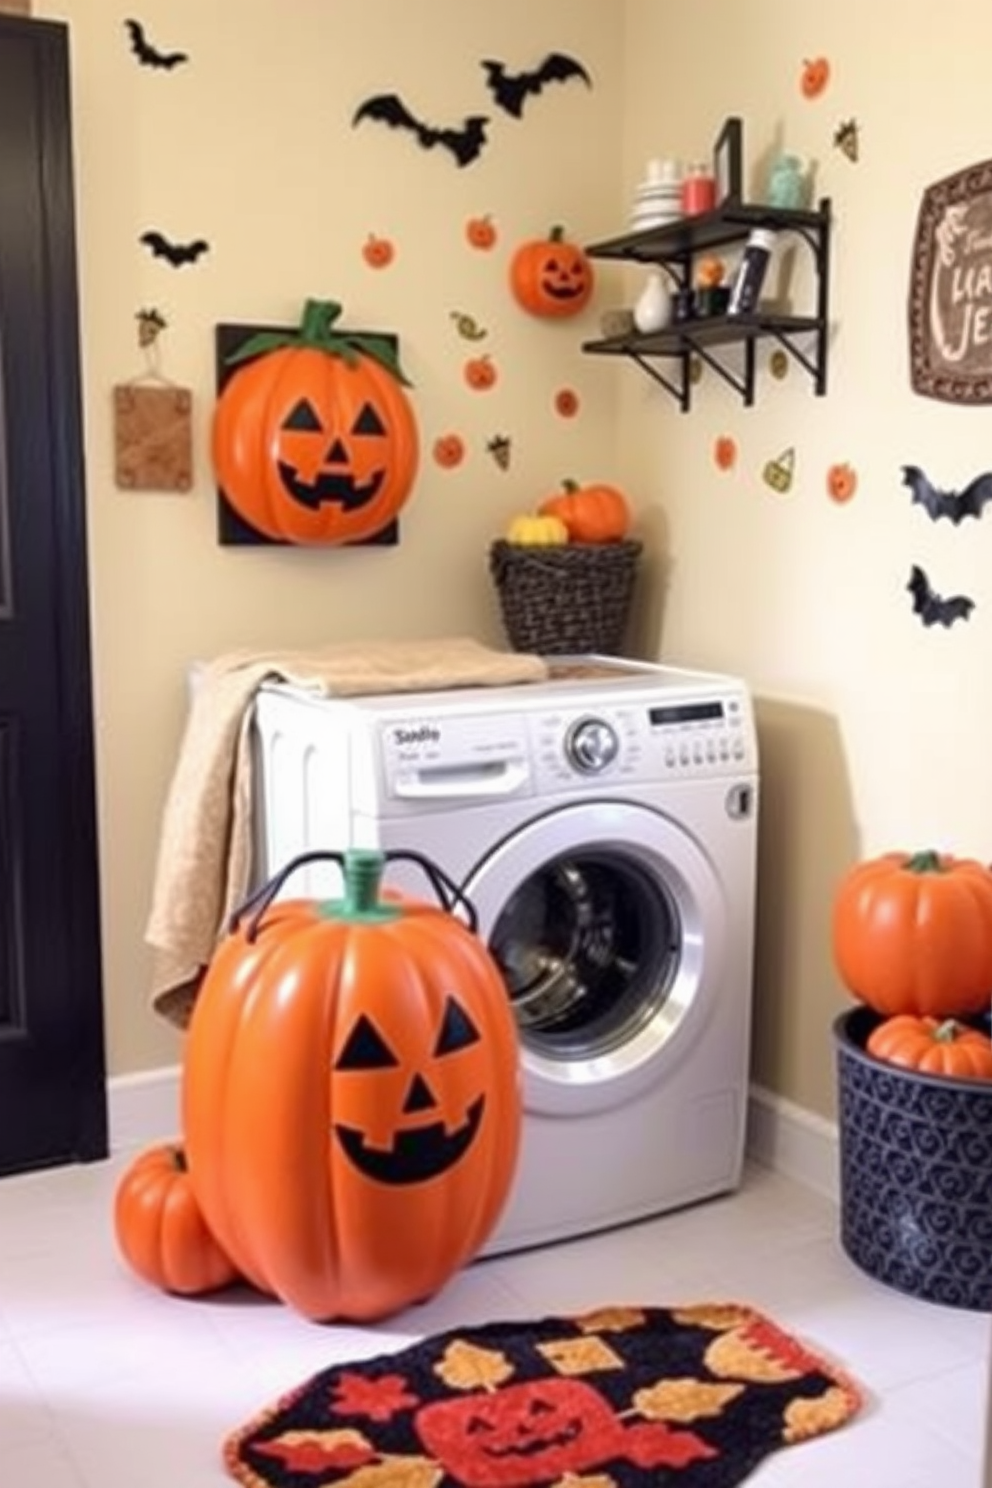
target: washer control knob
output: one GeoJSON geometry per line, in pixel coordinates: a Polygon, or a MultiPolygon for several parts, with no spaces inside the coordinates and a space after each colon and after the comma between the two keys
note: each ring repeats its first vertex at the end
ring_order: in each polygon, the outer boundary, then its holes
{"type": "Polygon", "coordinates": [[[619,750],[619,739],[612,725],[599,718],[585,718],[574,724],[569,731],[566,740],[566,755],[571,764],[582,773],[595,774],[609,766],[617,757],[619,750]]]}

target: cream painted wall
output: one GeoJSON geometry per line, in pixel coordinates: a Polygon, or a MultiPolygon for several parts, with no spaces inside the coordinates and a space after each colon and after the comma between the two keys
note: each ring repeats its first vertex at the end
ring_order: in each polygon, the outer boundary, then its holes
{"type": "Polygon", "coordinates": [[[837,875],[858,854],[931,843],[987,857],[992,777],[985,764],[992,714],[985,652],[992,603],[985,524],[931,526],[909,503],[898,468],[912,461],[952,486],[987,467],[992,410],[951,408],[910,394],[905,330],[909,252],[920,195],[927,183],[988,155],[983,98],[992,16],[980,0],[945,0],[938,28],[925,0],[904,0],[897,33],[885,13],[843,0],[712,0],[704,27],[686,6],[650,0],[605,6],[592,0],[510,0],[486,10],[454,0],[293,0],[241,0],[233,32],[230,8],[197,0],[148,0],[141,18],[160,46],[188,50],[194,62],[168,75],[136,67],[110,0],[62,0],[35,11],[70,23],[73,44],[109,1060],[116,1073],[175,1060],[177,1039],[146,1010],[147,960],[143,939],[160,813],[183,725],[185,668],[193,658],[244,644],[462,632],[501,642],[484,554],[506,517],[567,474],[623,479],[650,552],[635,639],[642,654],[744,674],[759,701],[764,783],[755,1074],[767,1086],[825,1115],[834,1109],[830,1019],[846,1004],[828,961],[829,899],[837,875]],[[815,160],[817,194],[831,196],[836,219],[829,396],[816,400],[796,367],[781,384],[762,371],[753,409],[707,372],[686,417],[636,367],[578,352],[603,307],[629,299],[639,281],[602,267],[598,296],[580,324],[533,322],[512,307],[503,281],[511,245],[561,220],[581,242],[617,232],[648,156],[705,157],[725,116],[744,116],[750,193],[760,193],[767,157],[783,145],[815,160]],[[342,300],[348,322],[398,331],[426,446],[451,427],[468,437],[471,457],[460,471],[443,475],[425,457],[397,550],[239,552],[218,547],[207,440],[213,390],[212,331],[217,320],[289,322],[309,294],[342,300]],[[127,495],[112,485],[109,389],[141,371],[134,312],[152,303],[168,318],[162,369],[196,393],[197,484],[189,496],[127,495]],[[459,118],[484,104],[478,59],[489,54],[528,63],[554,47],[582,57],[595,81],[548,92],[521,124],[495,117],[490,150],[465,171],[383,128],[349,126],[358,100],[394,88],[434,119],[459,118]],[[920,628],[903,588],[912,562],[926,565],[941,589],[975,596],[973,621],[949,631],[920,628]],[[486,326],[504,377],[491,395],[468,393],[450,310],[468,310],[486,326]],[[171,270],[137,247],[138,233],[154,223],[179,236],[207,235],[213,252],[197,269],[171,270]],[[502,236],[495,256],[468,253],[460,233],[466,216],[492,211],[502,236]],[[829,55],[835,80],[817,103],[801,100],[796,83],[802,58],[829,55]],[[843,510],[826,499],[823,473],[837,459],[858,468],[860,494],[843,510]],[[793,491],[776,497],[759,478],[764,462],[791,445],[797,460],[793,491]],[[397,265],[376,275],[358,252],[370,229],[397,240],[397,265]],[[582,419],[564,424],[548,412],[553,388],[567,381],[583,395],[582,419]],[[852,115],[861,127],[862,159],[853,166],[830,143],[838,121],[852,115]],[[718,475],[711,443],[724,432],[739,441],[738,469],[718,475]],[[512,470],[501,474],[483,448],[494,432],[513,435],[512,470]]]}
{"type": "Polygon", "coordinates": [[[757,696],[763,751],[761,906],[757,976],[755,1073],[758,1081],[808,1108],[830,1115],[835,1107],[831,1019],[848,1004],[829,963],[829,906],[836,878],[853,858],[886,850],[936,846],[987,861],[992,854],[992,684],[992,526],[984,522],[930,524],[900,482],[903,463],[919,464],[941,485],[956,488],[992,465],[992,408],[953,407],[913,395],[908,376],[907,308],[910,253],[921,194],[928,184],[988,157],[987,60],[992,44],[992,12],[983,0],[946,0],[937,14],[927,0],[904,0],[894,27],[892,7],[845,0],[713,0],[704,27],[686,7],[631,0],[628,9],[623,174],[628,193],[650,155],[705,156],[727,115],[743,116],[750,196],[761,196],[768,156],[783,147],[814,161],[816,194],[831,198],[835,219],[829,392],[819,400],[795,366],[782,384],[768,377],[765,349],[756,405],[749,410],[709,371],[697,390],[695,411],[684,417],[637,368],[618,366],[623,476],[642,496],[646,525],[652,503],[664,514],[672,559],[656,645],[663,657],[744,674],[757,696]],[[905,584],[912,564],[922,564],[943,593],[967,593],[977,602],[970,624],[924,629],[912,615],[905,584]],[[807,103],[797,89],[802,60],[822,54],[831,60],[834,80],[821,99],[807,103]],[[844,459],[859,471],[859,494],[843,509],[825,495],[825,469],[844,459]],[[795,482],[788,496],[775,495],[761,479],[763,464],[791,446],[796,452],[795,482]],[[860,125],[861,157],[854,165],[831,145],[835,128],[850,116],[860,125]],[[741,452],[733,474],[719,474],[712,459],[713,440],[732,434],[741,452]]]}
{"type": "Polygon", "coordinates": [[[486,549],[511,512],[528,507],[565,477],[613,479],[619,385],[612,372],[578,351],[598,312],[558,324],[524,315],[510,299],[505,275],[512,247],[560,222],[581,242],[620,208],[622,13],[590,0],[506,0],[488,8],[447,0],[412,5],[390,0],[238,0],[146,0],[139,13],[153,43],[190,54],[190,65],[167,72],[138,67],[128,48],[120,6],[105,0],[63,0],[35,6],[35,14],[69,22],[73,62],[108,1052],[114,1073],[171,1064],[180,1056],[178,1037],[147,1009],[149,959],[143,942],[160,817],[183,726],[186,670],[192,660],[244,645],[308,645],[327,640],[465,634],[503,645],[486,566],[486,549]],[[207,443],[214,388],[213,331],[216,322],[292,323],[309,296],[340,300],[347,325],[398,332],[423,439],[422,466],[396,548],[307,551],[220,548],[207,443]],[[127,494],[114,486],[110,418],[111,387],[143,372],[134,315],[150,304],[170,323],[160,343],[162,372],[195,392],[196,483],[189,495],[127,494]],[[452,122],[477,111],[491,115],[489,148],[468,168],[379,124],[350,125],[358,102],[381,91],[399,91],[427,120],[452,122]],[[490,55],[525,69],[556,48],[581,58],[594,80],[549,89],[518,122],[492,108],[479,60],[490,55]],[[492,393],[471,393],[460,379],[461,362],[476,346],[457,337],[453,310],[475,315],[502,376],[492,393]],[[180,240],[204,235],[212,250],[197,266],[173,270],[138,245],[139,234],[154,225],[180,240]],[[429,456],[433,438],[454,428],[464,434],[470,456],[456,472],[440,473],[429,456]],[[467,217],[492,212],[501,240],[491,255],[469,250],[462,234],[467,217]],[[359,250],[370,230],[395,240],[395,266],[377,273],[364,264],[359,250]],[[553,392],[567,382],[581,394],[582,416],[566,422],[552,412],[553,392]],[[512,437],[512,467],[501,473],[484,446],[497,432],[512,437]]]}

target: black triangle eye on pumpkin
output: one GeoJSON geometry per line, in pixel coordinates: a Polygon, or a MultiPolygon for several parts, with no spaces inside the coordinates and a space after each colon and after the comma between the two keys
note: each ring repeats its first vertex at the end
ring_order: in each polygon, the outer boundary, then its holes
{"type": "Polygon", "coordinates": [[[441,1056],[455,1052],[478,1042],[480,1038],[480,1033],[463,1008],[450,996],[447,1001],[443,1020],[434,1050],[435,1056],[441,1056]]]}
{"type": "Polygon", "coordinates": [[[301,399],[293,407],[283,424],[284,430],[305,432],[322,431],[322,425],[311,403],[306,399],[301,399]]]}
{"type": "Polygon", "coordinates": [[[368,435],[381,436],[386,433],[386,429],[378,413],[373,405],[366,403],[362,408],[353,426],[352,433],[359,435],[368,435]]]}
{"type": "Polygon", "coordinates": [[[399,1059],[369,1019],[363,1013],[356,1021],[334,1066],[337,1071],[353,1071],[398,1067],[399,1059]]]}

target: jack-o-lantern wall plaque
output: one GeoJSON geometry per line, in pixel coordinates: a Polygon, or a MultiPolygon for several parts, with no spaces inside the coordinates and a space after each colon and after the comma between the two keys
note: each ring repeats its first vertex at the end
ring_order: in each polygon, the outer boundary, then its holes
{"type": "Polygon", "coordinates": [[[278,543],[318,545],[397,541],[396,517],[411,492],[418,466],[419,438],[394,335],[340,329],[336,324],[341,307],[333,302],[307,301],[299,330],[222,325],[216,331],[218,396],[212,427],[212,455],[218,487],[219,538],[222,543],[278,543]]]}
{"type": "Polygon", "coordinates": [[[968,405],[992,403],[992,160],[962,170],[926,188],[918,215],[912,262],[909,311],[911,383],[914,392],[946,402],[968,405]]]}

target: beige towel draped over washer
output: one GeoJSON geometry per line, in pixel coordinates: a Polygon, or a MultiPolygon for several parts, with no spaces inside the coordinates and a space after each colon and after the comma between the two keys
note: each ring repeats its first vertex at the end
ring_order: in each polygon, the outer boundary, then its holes
{"type": "Polygon", "coordinates": [[[549,667],[539,656],[494,650],[466,637],[422,641],[339,643],[308,651],[244,651],[228,653],[206,663],[198,676],[164,810],[146,939],[152,950],[152,1008],[177,1028],[186,1029],[203,974],[231,912],[250,889],[253,797],[250,738],[252,707],[256,692],[266,681],[282,681],[328,696],[424,691],[473,686],[501,686],[544,680],[549,667]]]}

